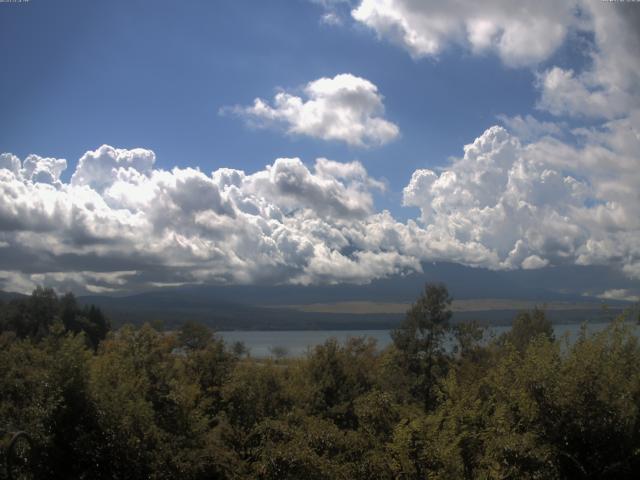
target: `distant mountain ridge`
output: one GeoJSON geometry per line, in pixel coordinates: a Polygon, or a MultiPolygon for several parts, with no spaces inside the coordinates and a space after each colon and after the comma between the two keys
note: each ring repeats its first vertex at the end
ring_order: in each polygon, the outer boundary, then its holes
{"type": "Polygon", "coordinates": [[[16,298],[21,298],[26,297],[26,295],[16,292],[12,292],[0,291],[0,301],[9,301],[16,298]]]}
{"type": "MultiPolygon", "coordinates": [[[[515,314],[526,305],[556,303],[581,304],[573,307],[548,312],[553,321],[566,321],[596,320],[602,317],[602,300],[584,295],[584,290],[593,289],[598,282],[617,284],[626,280],[609,269],[594,267],[568,267],[535,271],[493,271],[471,268],[453,264],[424,264],[424,273],[380,279],[364,285],[321,285],[317,286],[279,285],[222,286],[196,285],[160,289],[117,298],[104,296],[80,296],[82,303],[95,303],[119,321],[135,321],[154,319],[173,324],[186,320],[199,320],[221,329],[294,329],[389,328],[396,325],[404,315],[400,309],[375,313],[369,311],[365,314],[343,311],[315,311],[303,305],[321,304],[328,305],[349,302],[365,302],[409,304],[417,298],[426,282],[441,282],[447,285],[454,299],[499,299],[500,305],[496,309],[479,308],[475,312],[471,307],[455,313],[454,319],[461,321],[475,319],[489,323],[509,323],[515,314]]],[[[608,300],[611,311],[606,315],[614,315],[630,303],[608,300]]]]}
{"type": "MultiPolygon", "coordinates": [[[[448,263],[423,264],[424,272],[403,276],[396,276],[375,280],[367,284],[309,285],[233,285],[229,286],[191,285],[159,289],[127,296],[130,302],[136,302],[135,298],[165,302],[170,298],[178,302],[187,302],[191,305],[207,305],[209,301],[237,303],[256,306],[265,305],[325,303],[352,301],[401,302],[413,302],[427,282],[438,282],[446,284],[453,299],[475,299],[490,298],[528,300],[543,302],[557,301],[578,302],[602,302],[593,295],[585,295],[585,291],[603,291],[607,285],[615,284],[617,288],[632,286],[639,287],[638,282],[630,281],[620,274],[606,267],[562,267],[531,270],[494,271],[448,263]]],[[[83,298],[102,298],[103,295],[89,296],[83,298]]]]}
{"type": "MultiPolygon", "coordinates": [[[[115,324],[156,321],[172,329],[188,319],[203,322],[219,330],[252,329],[262,330],[392,328],[404,317],[403,305],[409,305],[417,298],[427,282],[444,282],[457,304],[466,304],[465,309],[455,308],[454,320],[462,321],[474,319],[487,323],[508,324],[517,312],[535,305],[555,304],[548,312],[553,321],[592,321],[617,314],[631,303],[612,300],[605,301],[611,310],[604,314],[601,307],[605,302],[592,296],[585,296],[585,292],[602,290],[604,285],[626,286],[635,284],[611,269],[603,267],[566,267],[535,270],[493,271],[445,263],[423,265],[424,273],[380,279],[364,285],[240,285],[232,286],[186,285],[118,296],[100,295],[78,296],[79,303],[97,305],[111,317],[115,324]],[[346,304],[387,304],[382,308],[354,309],[342,308],[346,304]],[[564,303],[567,308],[557,308],[564,303]]],[[[21,294],[1,293],[0,299],[8,299],[21,294]]]]}

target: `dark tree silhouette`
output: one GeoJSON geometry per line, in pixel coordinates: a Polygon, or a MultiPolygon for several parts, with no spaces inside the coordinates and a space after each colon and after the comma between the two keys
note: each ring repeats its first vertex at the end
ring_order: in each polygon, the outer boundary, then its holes
{"type": "Polygon", "coordinates": [[[443,341],[450,328],[449,321],[452,315],[450,307],[452,300],[446,287],[441,284],[426,284],[424,291],[407,313],[405,318],[399,327],[392,332],[392,338],[396,347],[400,352],[406,367],[415,376],[416,380],[414,388],[415,394],[423,400],[425,408],[429,410],[433,405],[434,387],[438,370],[442,368],[443,358],[443,341]]]}

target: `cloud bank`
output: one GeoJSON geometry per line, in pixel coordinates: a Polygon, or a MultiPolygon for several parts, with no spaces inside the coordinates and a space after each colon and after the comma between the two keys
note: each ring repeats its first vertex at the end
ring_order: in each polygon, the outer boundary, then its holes
{"type": "Polygon", "coordinates": [[[272,104],[260,98],[256,98],[252,106],[244,107],[238,106],[227,109],[248,121],[251,125],[259,127],[283,127],[288,134],[306,136],[326,140],[343,142],[351,146],[366,147],[383,145],[399,137],[399,129],[397,125],[383,118],[384,112],[383,98],[374,84],[367,80],[350,74],[339,74],[332,78],[322,78],[309,82],[303,89],[304,98],[285,91],[276,94],[272,104]]]}
{"type": "Polygon", "coordinates": [[[144,149],[123,150],[105,146],[83,155],[68,184],[59,180],[64,160],[46,159],[33,155],[21,162],[16,156],[5,154],[0,157],[0,254],[4,268],[0,273],[1,288],[24,291],[39,283],[55,284],[59,287],[101,292],[136,286],[155,286],[197,282],[224,283],[286,283],[359,282],[420,267],[416,259],[365,240],[378,226],[373,208],[372,191],[383,189],[383,184],[369,177],[363,166],[357,162],[340,163],[320,158],[310,169],[297,158],[280,158],[260,171],[250,174],[234,169],[221,169],[209,174],[191,168],[166,170],[154,168],[155,153],[144,149]]]}
{"type": "Polygon", "coordinates": [[[403,190],[403,204],[420,208],[420,217],[406,222],[397,221],[388,211],[375,211],[373,192],[384,192],[384,184],[370,177],[362,164],[319,159],[310,168],[297,158],[280,158],[256,173],[224,168],[207,174],[192,168],[156,169],[154,152],[144,149],[125,150],[104,146],[81,157],[68,183],[59,179],[66,161],[30,155],[23,162],[11,154],[0,155],[0,257],[5,268],[0,272],[0,288],[25,291],[42,282],[62,288],[98,292],[188,283],[226,284],[367,282],[384,276],[420,270],[422,261],[449,261],[494,269],[529,269],[568,264],[617,266],[632,278],[640,278],[640,175],[636,166],[640,142],[635,118],[608,122],[602,129],[582,132],[583,144],[574,147],[548,136],[527,144],[500,126],[491,127],[464,148],[464,154],[439,171],[418,169],[403,190]]]}

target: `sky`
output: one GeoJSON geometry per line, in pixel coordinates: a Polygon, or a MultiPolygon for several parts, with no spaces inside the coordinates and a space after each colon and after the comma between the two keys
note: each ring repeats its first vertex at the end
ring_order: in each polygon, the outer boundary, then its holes
{"type": "Polygon", "coordinates": [[[294,284],[359,283],[422,270],[424,263],[441,261],[494,270],[535,269],[580,265],[612,268],[631,282],[623,288],[604,284],[597,296],[638,300],[640,290],[640,4],[586,0],[512,2],[507,0],[434,2],[406,0],[142,1],[31,0],[0,4],[0,155],[0,290],[29,291],[38,283],[76,292],[106,293],[185,284],[294,284]]]}

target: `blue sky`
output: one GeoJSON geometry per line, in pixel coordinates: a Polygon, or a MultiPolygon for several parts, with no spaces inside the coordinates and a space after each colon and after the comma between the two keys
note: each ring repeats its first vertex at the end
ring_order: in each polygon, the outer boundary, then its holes
{"type": "Polygon", "coordinates": [[[297,156],[308,163],[321,156],[342,161],[362,160],[371,175],[388,179],[392,198],[380,197],[378,202],[398,215],[405,215],[399,204],[400,192],[417,167],[443,165],[450,156],[461,156],[463,146],[499,120],[495,116],[531,113],[536,99],[531,70],[506,67],[493,55],[474,57],[452,47],[437,59],[416,61],[396,46],[378,40],[372,32],[356,24],[343,29],[320,22],[321,7],[308,1],[157,2],[129,1],[95,2],[77,1],[35,2],[5,7],[0,16],[2,49],[1,64],[12,66],[0,79],[0,104],[4,114],[0,120],[0,149],[23,157],[30,153],[66,158],[71,166],[86,151],[107,144],[123,148],[146,147],[155,151],[160,166],[198,166],[206,172],[224,166],[256,171],[281,156],[297,156]],[[248,129],[242,121],[217,113],[222,106],[251,103],[255,97],[271,98],[277,88],[293,89],[319,77],[330,77],[346,71],[374,82],[385,99],[386,116],[401,128],[401,138],[377,149],[363,149],[266,130],[248,129]]]}
{"type": "MultiPolygon", "coordinates": [[[[419,270],[424,262],[443,261],[496,270],[555,268],[561,266],[606,266],[633,281],[640,279],[640,212],[638,156],[640,121],[639,7],[584,0],[512,2],[505,0],[443,2],[398,0],[136,1],[32,1],[0,4],[0,112],[0,218],[0,288],[26,290],[42,282],[66,289],[104,292],[189,283],[356,283],[419,270]]],[[[602,285],[602,298],[640,298],[640,289],[602,285]]]]}

